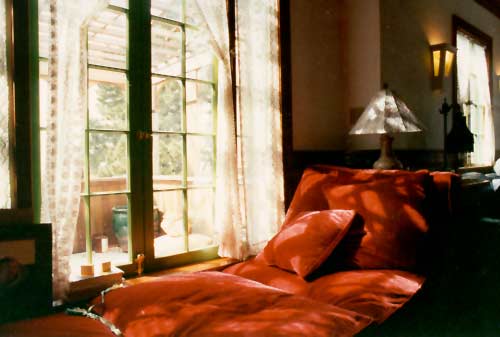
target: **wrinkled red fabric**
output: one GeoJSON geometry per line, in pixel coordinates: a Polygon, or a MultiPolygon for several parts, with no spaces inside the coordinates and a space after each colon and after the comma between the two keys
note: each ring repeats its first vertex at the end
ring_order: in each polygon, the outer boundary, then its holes
{"type": "Polygon", "coordinates": [[[357,270],[338,272],[321,277],[311,282],[307,296],[309,298],[331,304],[369,316],[373,318],[375,322],[380,323],[385,320],[410,299],[421,287],[426,278],[406,271],[388,270],[357,270]]]}
{"type": "Polygon", "coordinates": [[[95,320],[86,317],[78,316],[70,316],[62,313],[54,315],[0,325],[0,337],[117,337],[103,324],[95,320]]]}
{"type": "MultiPolygon", "coordinates": [[[[332,255],[333,261],[349,269],[355,268],[368,269],[410,269],[415,268],[417,261],[417,252],[428,230],[428,226],[424,212],[425,191],[424,186],[428,178],[427,173],[417,173],[410,175],[398,176],[361,184],[351,184],[347,185],[325,184],[322,188],[331,209],[353,209],[363,218],[365,234],[357,244],[348,246],[341,243],[332,255]]],[[[349,232],[346,237],[350,236],[349,232]]]]}
{"type": "MultiPolygon", "coordinates": [[[[202,272],[168,276],[155,281],[139,284],[107,293],[102,312],[103,316],[114,324],[128,337],[173,336],[191,336],[195,337],[212,336],[302,336],[352,336],[368,325],[372,321],[369,317],[331,305],[291,294],[256,282],[232,275],[218,272],[202,272]]],[[[101,298],[96,298],[95,303],[99,303],[101,298]]]]}
{"type": "Polygon", "coordinates": [[[439,211],[441,216],[447,218],[454,214],[458,203],[460,183],[460,176],[457,174],[449,172],[431,172],[430,175],[432,177],[434,190],[432,192],[433,200],[439,207],[434,207],[433,211],[439,211]]]}
{"type": "Polygon", "coordinates": [[[307,291],[309,286],[308,282],[294,273],[275,267],[267,265],[262,259],[261,257],[257,257],[228,267],[223,272],[240,276],[252,280],[295,294],[305,294],[307,291]]]}
{"type": "Polygon", "coordinates": [[[428,170],[421,170],[416,172],[401,170],[386,170],[364,169],[354,169],[329,165],[318,165],[305,169],[287,212],[283,226],[285,226],[296,216],[300,213],[305,211],[322,210],[329,209],[328,201],[322,190],[325,184],[331,185],[335,184],[339,185],[364,183],[387,178],[392,178],[402,176],[412,175],[416,173],[421,174],[428,174],[428,170]]]}
{"type": "Polygon", "coordinates": [[[354,218],[355,212],[351,210],[336,210],[330,210],[306,212],[299,214],[288,226],[283,228],[271,239],[263,250],[259,255],[268,265],[275,265],[283,269],[295,272],[304,279],[319,267],[330,255],[334,249],[347,232],[354,218]]]}
{"type": "Polygon", "coordinates": [[[396,310],[406,303],[421,287],[425,279],[424,277],[408,272],[396,270],[358,270],[338,272],[320,277],[310,282],[304,280],[295,274],[267,265],[255,258],[226,268],[223,272],[237,275],[257,281],[264,284],[279,288],[285,291],[344,308],[373,318],[375,322],[379,323],[385,320],[396,310]]]}

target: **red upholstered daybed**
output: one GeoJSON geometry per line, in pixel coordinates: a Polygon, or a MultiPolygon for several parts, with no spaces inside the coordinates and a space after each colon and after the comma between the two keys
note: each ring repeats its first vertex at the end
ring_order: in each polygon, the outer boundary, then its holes
{"type": "MultiPolygon", "coordinates": [[[[96,312],[120,329],[125,336],[135,337],[144,336],[352,336],[373,322],[381,323],[411,298],[421,287],[425,280],[426,256],[432,246],[428,234],[443,225],[450,213],[453,190],[457,177],[450,173],[432,173],[426,172],[358,170],[329,166],[316,166],[305,171],[292,201],[281,230],[258,256],[230,267],[221,272],[204,272],[171,276],[109,292],[102,306],[99,298],[94,301],[96,312]]],[[[17,322],[0,326],[0,336],[112,336],[111,331],[100,322],[86,318],[60,314],[27,321],[17,322]]]]}

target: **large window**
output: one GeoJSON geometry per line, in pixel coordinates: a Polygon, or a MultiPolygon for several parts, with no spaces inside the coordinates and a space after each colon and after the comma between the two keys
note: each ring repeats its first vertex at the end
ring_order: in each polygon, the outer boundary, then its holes
{"type": "Polygon", "coordinates": [[[493,121],[491,106],[490,70],[491,50],[491,38],[474,27],[458,18],[454,16],[454,22],[457,51],[457,80],[456,95],[457,101],[462,107],[466,119],[467,125],[474,136],[474,150],[470,155],[469,164],[482,165],[491,165],[495,158],[495,147],[493,121]]]}
{"type": "MultiPolygon", "coordinates": [[[[113,0],[107,8],[90,19],[87,31],[87,56],[88,108],[85,118],[85,161],[79,214],[71,263],[73,273],[77,273],[81,264],[109,261],[128,269],[138,253],[146,253],[146,267],[171,265],[195,259],[213,257],[216,251],[213,223],[215,158],[217,74],[216,60],[209,47],[207,34],[193,1],[187,0],[152,0],[148,9],[142,1],[131,3],[125,0],[113,0]],[[141,14],[150,13],[148,21],[141,20],[141,14]],[[137,38],[139,32],[147,34],[137,38]]],[[[48,3],[39,0],[40,82],[40,124],[42,168],[46,166],[43,158],[49,94],[48,72],[49,26],[50,16],[48,3]]]]}
{"type": "Polygon", "coordinates": [[[12,172],[13,159],[12,152],[12,120],[13,116],[12,111],[13,106],[12,97],[11,63],[10,63],[12,47],[11,30],[10,1],[2,0],[0,3],[0,175],[3,179],[0,179],[0,208],[7,209],[12,207],[12,199],[14,192],[12,187],[13,180],[11,176],[12,172]]]}

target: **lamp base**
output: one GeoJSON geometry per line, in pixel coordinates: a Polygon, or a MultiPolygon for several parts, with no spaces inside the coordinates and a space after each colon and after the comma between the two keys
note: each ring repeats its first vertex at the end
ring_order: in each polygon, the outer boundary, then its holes
{"type": "Polygon", "coordinates": [[[403,167],[402,163],[395,157],[392,150],[392,146],[393,138],[387,134],[382,134],[380,138],[381,149],[381,153],[379,158],[373,165],[373,169],[402,169],[403,167]]]}

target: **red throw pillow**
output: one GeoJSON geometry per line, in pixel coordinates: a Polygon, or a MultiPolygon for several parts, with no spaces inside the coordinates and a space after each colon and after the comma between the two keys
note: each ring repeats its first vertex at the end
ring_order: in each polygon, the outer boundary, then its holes
{"type": "Polygon", "coordinates": [[[274,265],[286,270],[292,271],[304,278],[315,270],[329,257],[333,250],[344,236],[352,223],[355,213],[353,210],[332,210],[305,212],[297,217],[290,224],[275,235],[268,243],[261,253],[257,256],[257,260],[262,260],[270,265],[274,265]]]}
{"type": "Polygon", "coordinates": [[[382,179],[393,178],[401,176],[410,176],[416,174],[428,174],[428,170],[422,170],[416,172],[401,170],[356,169],[327,165],[316,165],[305,170],[298,185],[286,215],[283,227],[287,225],[291,220],[299,214],[305,211],[322,210],[330,209],[327,199],[323,193],[323,188],[325,184],[332,185],[336,184],[339,185],[364,183],[382,179]]]}
{"type": "Polygon", "coordinates": [[[331,257],[345,267],[368,269],[398,268],[411,269],[415,268],[417,257],[417,249],[428,230],[428,225],[424,215],[425,185],[428,181],[429,175],[425,171],[366,183],[344,185],[330,184],[323,187],[330,208],[353,209],[363,218],[365,235],[357,239],[350,237],[351,233],[347,234],[345,238],[334,254],[342,259],[331,257]]]}

